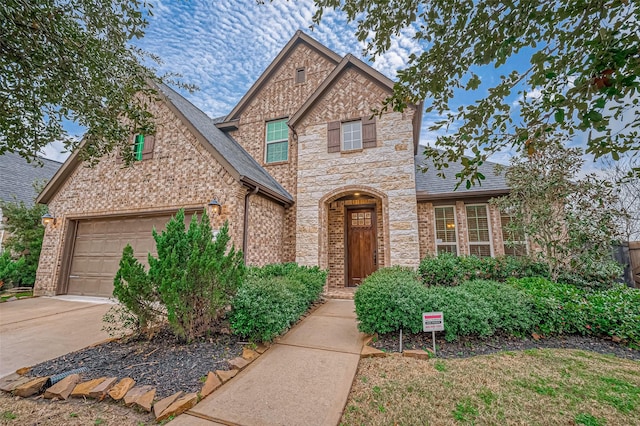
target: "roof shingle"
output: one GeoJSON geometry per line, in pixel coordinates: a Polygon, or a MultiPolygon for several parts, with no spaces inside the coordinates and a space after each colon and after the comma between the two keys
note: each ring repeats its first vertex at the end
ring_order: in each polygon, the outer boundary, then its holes
{"type": "Polygon", "coordinates": [[[56,161],[43,158],[39,158],[43,166],[39,166],[36,162],[29,163],[22,157],[17,154],[7,152],[0,156],[0,200],[7,202],[20,201],[31,207],[37,194],[33,186],[34,181],[39,180],[44,180],[48,181],[52,177],[62,164],[56,161]]]}

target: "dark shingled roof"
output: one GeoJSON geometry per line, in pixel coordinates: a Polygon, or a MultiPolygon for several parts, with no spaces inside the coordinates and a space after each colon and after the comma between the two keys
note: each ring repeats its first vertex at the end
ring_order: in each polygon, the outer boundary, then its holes
{"type": "Polygon", "coordinates": [[[468,196],[482,195],[484,193],[495,193],[502,192],[507,193],[509,190],[505,177],[505,169],[497,175],[495,168],[499,163],[485,162],[479,167],[479,171],[487,178],[483,181],[481,186],[476,184],[467,190],[463,182],[457,190],[454,189],[457,182],[455,175],[462,170],[463,166],[459,163],[449,163],[449,167],[442,170],[446,178],[444,179],[437,175],[440,171],[435,168],[431,159],[424,156],[425,155],[421,153],[415,156],[416,178],[416,190],[420,199],[420,194],[434,199],[441,195],[449,198],[456,193],[461,198],[468,196]],[[420,169],[425,166],[429,167],[426,173],[420,169]]]}
{"type": "Polygon", "coordinates": [[[165,85],[160,85],[159,89],[169,100],[174,106],[191,124],[236,171],[242,177],[246,178],[292,202],[293,198],[252,156],[248,154],[240,144],[227,134],[215,126],[217,119],[213,119],[171,88],[165,85]]]}
{"type": "Polygon", "coordinates": [[[7,202],[21,201],[30,206],[32,205],[37,194],[33,186],[34,181],[50,180],[57,170],[61,167],[62,163],[44,158],[40,158],[43,164],[42,167],[35,162],[28,163],[27,160],[17,154],[7,153],[0,155],[0,200],[7,202]]]}

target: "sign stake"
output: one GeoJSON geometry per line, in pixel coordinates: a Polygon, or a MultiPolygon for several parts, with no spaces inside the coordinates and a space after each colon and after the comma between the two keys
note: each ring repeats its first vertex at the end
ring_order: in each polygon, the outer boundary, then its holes
{"type": "Polygon", "coordinates": [[[432,337],[433,347],[434,357],[436,354],[436,346],[435,335],[435,331],[432,331],[432,337]]]}

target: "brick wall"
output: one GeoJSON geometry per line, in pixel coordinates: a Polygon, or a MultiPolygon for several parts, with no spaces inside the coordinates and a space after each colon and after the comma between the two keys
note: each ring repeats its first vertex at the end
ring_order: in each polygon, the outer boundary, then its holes
{"type": "Polygon", "coordinates": [[[247,264],[259,266],[275,263],[280,263],[284,261],[284,252],[283,243],[285,210],[283,206],[259,195],[251,195],[249,198],[249,219],[246,258],[247,264]]]}
{"type": "Polygon", "coordinates": [[[58,277],[62,262],[62,253],[70,217],[74,219],[117,215],[138,214],[143,212],[176,210],[180,208],[203,208],[215,196],[223,206],[221,215],[212,218],[212,227],[219,228],[225,220],[229,220],[231,237],[237,248],[242,246],[245,189],[218,163],[179,119],[161,102],[152,107],[158,122],[153,159],[138,162],[129,168],[124,168],[116,159],[114,154],[104,157],[93,169],[79,165],[49,202],[49,210],[57,219],[56,225],[47,226],[35,286],[36,295],[55,294],[58,283],[58,277]]]}
{"type": "MultiPolygon", "coordinates": [[[[289,132],[289,162],[270,164],[265,164],[265,130],[267,121],[292,116],[311,95],[335,67],[334,63],[303,42],[296,45],[274,73],[240,114],[238,130],[229,133],[291,194],[296,200],[297,184],[297,168],[298,146],[291,132],[289,132]],[[295,83],[295,71],[301,67],[305,67],[307,80],[303,83],[295,83]]],[[[295,229],[296,211],[293,207],[285,212],[285,236],[283,242],[283,250],[284,260],[295,261],[295,229]]]]}

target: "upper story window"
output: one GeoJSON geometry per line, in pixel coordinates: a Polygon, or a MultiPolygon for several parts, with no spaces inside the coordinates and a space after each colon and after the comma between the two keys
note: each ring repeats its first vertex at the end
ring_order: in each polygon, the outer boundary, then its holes
{"type": "Polygon", "coordinates": [[[342,150],[345,151],[360,149],[362,148],[362,123],[360,119],[356,121],[342,123],[342,150]]]}
{"type": "Polygon", "coordinates": [[[377,147],[376,128],[376,118],[364,117],[360,119],[354,119],[342,122],[340,121],[329,122],[327,125],[327,152],[332,152],[351,151],[377,147]]]}
{"type": "Polygon", "coordinates": [[[305,68],[297,68],[295,72],[295,83],[304,83],[306,80],[306,73],[305,68]]]}
{"type": "Polygon", "coordinates": [[[144,147],[145,137],[145,135],[141,134],[137,134],[134,138],[134,156],[135,160],[140,161],[142,160],[144,147]]]}
{"type": "Polygon", "coordinates": [[[504,254],[510,256],[526,256],[528,251],[526,237],[524,231],[515,227],[513,223],[513,217],[507,213],[502,212],[501,217],[501,223],[504,246],[504,254]]]}
{"type": "Polygon", "coordinates": [[[435,215],[436,243],[437,254],[446,253],[458,254],[456,229],[455,210],[453,206],[443,206],[441,207],[435,207],[434,211],[435,215]]]}
{"type": "Polygon", "coordinates": [[[287,119],[266,122],[266,163],[271,163],[288,161],[288,149],[289,145],[288,138],[288,132],[287,119]]]}
{"type": "Polygon", "coordinates": [[[132,146],[133,152],[133,156],[135,161],[139,161],[151,159],[153,158],[153,154],[155,142],[155,138],[154,135],[147,135],[141,133],[133,135],[133,142],[132,146]]]}
{"type": "Polygon", "coordinates": [[[480,205],[466,205],[467,226],[469,241],[469,250],[471,255],[475,255],[479,257],[491,257],[492,251],[488,210],[487,205],[484,204],[480,205]]]}

